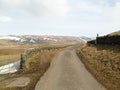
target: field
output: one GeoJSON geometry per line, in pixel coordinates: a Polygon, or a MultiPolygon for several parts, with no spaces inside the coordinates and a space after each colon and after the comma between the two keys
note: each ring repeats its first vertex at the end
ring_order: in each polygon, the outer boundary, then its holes
{"type": "MultiPolygon", "coordinates": [[[[25,53],[27,57],[27,58],[23,66],[24,66],[23,69],[16,73],[12,74],[11,74],[9,78],[1,82],[0,83],[0,90],[33,90],[37,82],[44,73],[48,68],[49,67],[52,60],[55,55],[62,50],[68,47],[72,47],[72,45],[63,45],[59,44],[61,45],[43,45],[33,46],[36,47],[35,49],[27,50],[25,53]],[[15,84],[13,84],[17,86],[10,86],[8,85],[10,84],[15,81],[17,81],[15,80],[21,78],[23,78],[23,82],[25,79],[26,78],[30,79],[27,81],[29,81],[27,85],[23,86],[20,86],[15,84]]],[[[23,46],[21,51],[21,47],[20,49],[21,46],[19,46],[19,50],[17,51],[20,51],[16,54],[19,54],[28,48],[28,46],[26,47],[25,45],[23,49],[23,46]]],[[[21,81],[19,82],[18,80],[17,83],[20,83],[21,81]]],[[[5,53],[4,51],[4,53],[3,56],[5,53]]],[[[15,54],[14,52],[13,55],[15,54]]]]}
{"type": "Polygon", "coordinates": [[[118,32],[114,32],[108,35],[112,36],[119,35],[120,35],[120,31],[116,31],[118,32]]]}
{"type": "MultiPolygon", "coordinates": [[[[29,45],[26,44],[22,45],[15,45],[11,44],[13,45],[10,44],[10,46],[6,44],[4,47],[4,45],[0,45],[0,66],[8,64],[16,61],[20,60],[20,55],[30,48],[34,48],[39,46],[40,47],[47,46],[43,44],[44,45],[40,44],[42,45],[37,44],[29,45]]],[[[6,43],[8,43],[7,41],[6,43]]]]}
{"type": "Polygon", "coordinates": [[[77,53],[79,57],[80,57],[82,61],[85,65],[88,70],[96,77],[98,81],[102,83],[107,89],[108,87],[108,90],[120,90],[120,47],[118,46],[113,46],[103,45],[99,45],[95,46],[91,45],[90,46],[86,46],[81,49],[78,49],[77,53]]]}
{"type": "Polygon", "coordinates": [[[13,62],[18,61],[20,58],[21,53],[22,53],[27,49],[31,47],[27,45],[21,46],[16,45],[8,46],[1,46],[0,44],[0,66],[13,62]]]}

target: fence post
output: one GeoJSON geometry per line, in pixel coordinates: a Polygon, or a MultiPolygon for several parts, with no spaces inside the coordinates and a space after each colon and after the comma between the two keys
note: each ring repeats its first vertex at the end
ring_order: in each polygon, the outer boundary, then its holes
{"type": "Polygon", "coordinates": [[[8,78],[10,75],[10,63],[9,65],[9,69],[8,78]]]}
{"type": "Polygon", "coordinates": [[[24,54],[21,54],[20,59],[20,69],[23,69],[25,63],[25,59],[24,56],[25,58],[24,54]]]}
{"type": "Polygon", "coordinates": [[[95,41],[96,46],[98,43],[98,39],[99,35],[98,33],[95,41]]]}

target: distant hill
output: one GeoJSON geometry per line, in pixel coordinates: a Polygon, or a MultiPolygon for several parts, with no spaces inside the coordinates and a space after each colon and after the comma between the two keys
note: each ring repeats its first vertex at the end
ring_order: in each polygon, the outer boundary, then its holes
{"type": "Polygon", "coordinates": [[[15,35],[9,35],[5,36],[0,36],[0,41],[3,41],[1,42],[0,43],[0,45],[9,44],[14,44],[12,43],[17,44],[34,44],[49,43],[72,43],[83,42],[82,39],[78,38],[80,37],[66,36],[55,36],[49,35],[51,36],[47,35],[17,35],[19,36],[15,35]]]}
{"type": "Polygon", "coordinates": [[[116,31],[118,32],[114,32],[104,36],[97,37],[97,38],[98,39],[89,41],[86,43],[92,44],[96,44],[97,42],[97,44],[110,45],[120,45],[120,31],[116,31]]]}
{"type": "Polygon", "coordinates": [[[81,36],[80,39],[81,39],[85,42],[92,40],[92,38],[84,36],[81,36]]]}
{"type": "Polygon", "coordinates": [[[109,34],[107,35],[111,36],[120,35],[120,30],[109,34]]]}

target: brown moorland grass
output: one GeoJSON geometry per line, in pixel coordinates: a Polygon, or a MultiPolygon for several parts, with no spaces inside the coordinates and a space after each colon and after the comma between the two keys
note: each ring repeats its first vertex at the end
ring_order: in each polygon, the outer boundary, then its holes
{"type": "Polygon", "coordinates": [[[118,32],[114,32],[108,35],[112,36],[119,35],[120,35],[120,31],[116,31],[118,32]]]}
{"type": "Polygon", "coordinates": [[[19,60],[20,58],[20,54],[24,52],[24,49],[20,48],[14,48],[16,47],[12,48],[14,47],[10,48],[11,47],[7,48],[1,48],[0,51],[0,66],[14,62],[19,60]]]}
{"type": "Polygon", "coordinates": [[[25,67],[23,69],[16,73],[11,75],[9,78],[1,82],[0,83],[0,90],[34,90],[34,88],[36,84],[42,75],[43,75],[50,65],[50,63],[53,58],[56,54],[62,50],[67,47],[70,47],[68,46],[57,47],[53,46],[52,47],[48,46],[50,47],[39,48],[31,50],[25,53],[27,53],[27,58],[25,63],[25,67]],[[13,78],[18,78],[21,77],[28,77],[30,80],[29,84],[27,86],[21,87],[5,87],[8,85],[15,79],[13,78]]]}
{"type": "Polygon", "coordinates": [[[13,43],[8,40],[4,40],[0,39],[0,46],[10,46],[15,44],[13,43]]]}
{"type": "Polygon", "coordinates": [[[5,55],[14,55],[22,53],[24,50],[25,49],[21,49],[17,48],[19,49],[16,49],[12,48],[14,49],[10,48],[8,49],[0,49],[0,56],[5,55]]]}
{"type": "Polygon", "coordinates": [[[38,44],[34,45],[13,45],[9,46],[9,45],[6,46],[0,45],[0,66],[8,64],[19,60],[20,58],[21,53],[22,53],[26,50],[30,48],[32,48],[40,46],[41,45],[36,45],[38,44]]]}
{"type": "Polygon", "coordinates": [[[82,61],[85,65],[88,70],[96,77],[98,81],[102,83],[107,89],[108,87],[108,90],[120,90],[120,46],[116,46],[100,45],[94,46],[90,45],[92,46],[86,46],[81,49],[78,49],[77,53],[79,57],[80,57],[82,61]]]}
{"type": "Polygon", "coordinates": [[[11,63],[18,61],[20,59],[20,55],[19,54],[17,55],[4,55],[0,56],[0,66],[1,66],[11,63]]]}

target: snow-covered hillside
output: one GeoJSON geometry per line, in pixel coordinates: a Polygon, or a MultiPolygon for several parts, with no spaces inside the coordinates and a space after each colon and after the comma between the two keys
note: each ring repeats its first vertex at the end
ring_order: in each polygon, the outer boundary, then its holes
{"type": "Polygon", "coordinates": [[[25,43],[30,44],[35,44],[42,43],[57,42],[64,42],[73,43],[83,41],[81,39],[77,37],[67,36],[54,36],[50,35],[52,36],[44,35],[17,35],[19,36],[15,35],[10,35],[6,36],[0,36],[0,40],[6,40],[19,44],[27,44],[25,43]]]}
{"type": "Polygon", "coordinates": [[[11,40],[16,40],[16,41],[20,40],[20,38],[13,36],[0,36],[0,39],[4,39],[11,40]]]}
{"type": "Polygon", "coordinates": [[[84,41],[86,44],[86,42],[91,40],[95,38],[90,38],[85,36],[81,36],[80,39],[84,41]]]}

